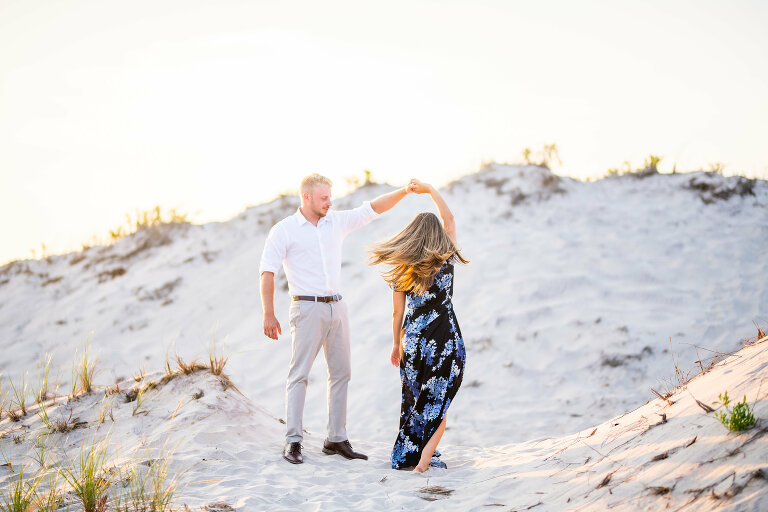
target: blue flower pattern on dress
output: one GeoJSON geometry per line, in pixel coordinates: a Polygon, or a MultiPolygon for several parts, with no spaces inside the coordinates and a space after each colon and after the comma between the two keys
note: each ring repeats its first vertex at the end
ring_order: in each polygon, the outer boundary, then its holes
{"type": "MultiPolygon", "coordinates": [[[[404,356],[399,364],[402,386],[402,397],[399,433],[391,455],[392,468],[400,469],[417,465],[424,447],[441,423],[462,381],[466,357],[464,344],[452,304],[454,265],[447,261],[436,274],[433,285],[422,296],[407,291],[407,304],[403,327],[405,332],[403,343],[404,356]]],[[[436,451],[433,458],[440,458],[440,453],[436,451]]]]}

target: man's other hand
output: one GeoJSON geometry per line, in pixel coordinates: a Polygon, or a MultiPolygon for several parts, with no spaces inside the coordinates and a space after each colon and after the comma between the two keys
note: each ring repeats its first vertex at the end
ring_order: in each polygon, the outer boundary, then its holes
{"type": "Polygon", "coordinates": [[[274,314],[265,314],[264,317],[263,324],[264,334],[268,337],[272,339],[277,340],[279,335],[281,334],[281,327],[279,322],[274,314]]]}

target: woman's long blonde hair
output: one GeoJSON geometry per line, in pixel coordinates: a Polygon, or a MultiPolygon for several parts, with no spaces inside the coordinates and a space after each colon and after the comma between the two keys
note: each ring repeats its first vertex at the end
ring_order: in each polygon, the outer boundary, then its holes
{"type": "Polygon", "coordinates": [[[445,261],[460,262],[465,264],[469,262],[461,254],[455,243],[450,238],[436,215],[429,212],[422,212],[417,215],[401,232],[389,239],[369,246],[371,256],[369,260],[370,265],[382,264],[390,266],[390,269],[382,274],[384,278],[396,291],[412,291],[417,294],[422,294],[432,286],[435,276],[445,261]]]}

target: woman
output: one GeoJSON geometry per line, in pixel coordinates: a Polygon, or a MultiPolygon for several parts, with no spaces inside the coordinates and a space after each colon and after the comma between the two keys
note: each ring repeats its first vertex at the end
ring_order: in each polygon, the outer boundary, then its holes
{"type": "Polygon", "coordinates": [[[412,180],[408,188],[415,193],[429,193],[438,208],[442,222],[433,213],[419,213],[404,230],[390,239],[371,246],[371,264],[384,264],[391,268],[383,275],[393,289],[393,346],[390,359],[393,366],[399,366],[402,385],[402,398],[399,433],[391,455],[392,467],[396,469],[414,468],[422,473],[431,465],[445,468],[436,449],[445,429],[447,410],[462,381],[465,359],[465,348],[457,320],[452,307],[453,277],[454,262],[469,263],[458,251],[455,222],[452,214],[445,201],[431,185],[412,180]]]}

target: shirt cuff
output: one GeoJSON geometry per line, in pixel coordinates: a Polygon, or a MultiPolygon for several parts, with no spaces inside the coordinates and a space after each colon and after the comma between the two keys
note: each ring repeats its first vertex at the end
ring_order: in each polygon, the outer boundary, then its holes
{"type": "Polygon", "coordinates": [[[364,201],[363,204],[364,207],[368,212],[371,218],[376,218],[381,216],[382,214],[377,213],[372,207],[370,201],[364,201]]]}
{"type": "Polygon", "coordinates": [[[272,267],[268,265],[261,265],[259,269],[259,276],[260,276],[265,272],[271,272],[276,276],[278,272],[279,269],[272,267]]]}

